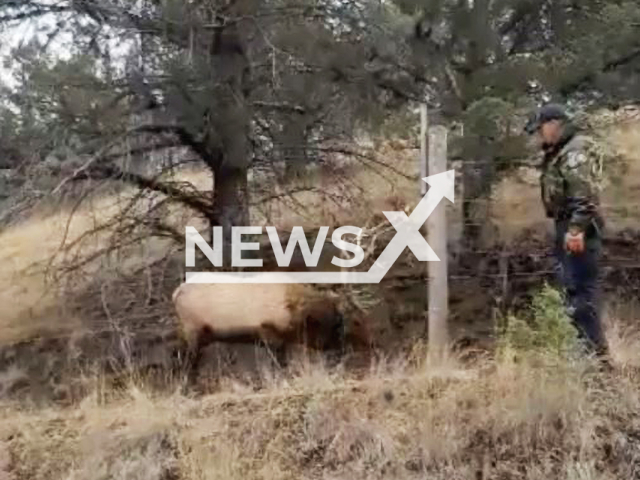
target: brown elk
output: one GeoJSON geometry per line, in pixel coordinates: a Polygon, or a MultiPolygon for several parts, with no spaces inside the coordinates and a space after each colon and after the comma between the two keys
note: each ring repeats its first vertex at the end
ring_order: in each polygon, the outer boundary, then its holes
{"type": "Polygon", "coordinates": [[[184,283],[173,292],[173,301],[183,336],[187,343],[190,375],[196,374],[201,358],[202,348],[215,341],[230,343],[247,343],[260,342],[274,349],[282,355],[290,345],[301,345],[318,350],[343,349],[348,343],[358,348],[372,343],[367,323],[362,316],[346,323],[339,306],[339,298],[327,292],[322,292],[309,285],[274,283],[248,284],[192,284],[184,283]]]}

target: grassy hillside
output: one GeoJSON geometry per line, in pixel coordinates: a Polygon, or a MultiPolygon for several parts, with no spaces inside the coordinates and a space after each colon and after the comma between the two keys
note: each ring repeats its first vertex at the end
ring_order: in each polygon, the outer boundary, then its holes
{"type": "Polygon", "coordinates": [[[302,361],[288,373],[264,371],[264,388],[255,392],[248,383],[230,382],[219,393],[195,398],[176,393],[154,394],[134,379],[119,391],[102,389],[97,378],[94,393],[72,408],[34,409],[24,405],[3,408],[0,441],[0,478],[20,480],[185,479],[421,479],[502,479],[506,478],[579,480],[635,478],[639,463],[640,379],[629,361],[640,365],[638,342],[629,345],[634,355],[615,374],[601,374],[587,361],[560,361],[557,357],[540,355],[516,362],[507,357],[496,360],[479,359],[465,367],[453,360],[436,368],[423,363],[424,349],[416,348],[412,355],[378,362],[364,378],[356,379],[344,372],[327,370],[321,363],[302,361]]]}
{"type": "MultiPolygon", "coordinates": [[[[217,374],[216,392],[199,396],[182,390],[182,374],[170,368],[143,372],[141,364],[157,366],[167,359],[167,339],[175,330],[169,296],[183,275],[182,259],[167,240],[145,238],[126,250],[128,255],[97,256],[61,282],[54,276],[71,254],[91,257],[112,243],[113,221],[129,203],[135,192],[127,190],[95,198],[75,211],[39,212],[0,233],[0,421],[0,480],[53,479],[325,479],[552,479],[580,480],[636,478],[640,467],[640,332],[634,298],[611,298],[607,310],[607,331],[614,355],[615,371],[601,373],[592,362],[540,351],[468,352],[437,366],[427,364],[424,345],[416,341],[425,327],[420,312],[425,281],[418,279],[415,285],[397,285],[378,295],[389,297],[370,314],[378,323],[395,315],[414,316],[415,326],[395,325],[404,348],[389,347],[363,368],[354,369],[345,364],[329,366],[320,359],[303,355],[286,371],[275,370],[262,354],[249,347],[235,351],[215,350],[209,355],[217,374]],[[252,378],[241,375],[245,362],[254,365],[252,378]],[[104,360],[109,369],[90,369],[94,359],[104,360]],[[61,256],[61,246],[76,242],[75,248],[61,256]]],[[[380,211],[409,208],[418,200],[416,149],[390,142],[376,148],[376,159],[392,166],[363,169],[361,165],[339,161],[288,187],[299,191],[291,198],[283,195],[283,186],[257,190],[251,212],[256,224],[282,227],[332,225],[373,226],[382,222],[380,211]],[[348,181],[335,182],[336,174],[348,181]]],[[[546,236],[550,224],[543,218],[536,178],[530,170],[520,170],[497,185],[490,203],[491,217],[484,227],[494,242],[546,236]]],[[[616,120],[608,138],[625,159],[626,172],[604,192],[610,233],[638,227],[637,206],[640,200],[640,122],[616,120]]],[[[466,330],[491,325],[492,319],[473,315],[489,301],[480,280],[452,291],[467,304],[452,317],[452,329],[466,330]]],[[[203,222],[178,207],[163,210],[176,228],[203,222]]],[[[211,177],[200,171],[185,171],[178,177],[204,190],[211,188],[211,177]]],[[[448,207],[453,237],[460,232],[460,203],[448,207]]]]}

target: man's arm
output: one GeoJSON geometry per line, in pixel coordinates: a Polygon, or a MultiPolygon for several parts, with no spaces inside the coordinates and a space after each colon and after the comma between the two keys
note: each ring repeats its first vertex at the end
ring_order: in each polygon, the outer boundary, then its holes
{"type": "Polygon", "coordinates": [[[595,148],[587,148],[569,152],[562,168],[567,188],[566,196],[567,200],[566,207],[570,216],[569,227],[584,232],[598,213],[600,188],[599,187],[599,170],[602,159],[598,157],[599,153],[595,148]]]}

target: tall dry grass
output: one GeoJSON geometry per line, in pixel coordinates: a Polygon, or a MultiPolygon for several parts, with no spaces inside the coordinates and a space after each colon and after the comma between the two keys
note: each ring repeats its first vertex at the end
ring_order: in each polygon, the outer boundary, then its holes
{"type": "MultiPolygon", "coordinates": [[[[511,353],[464,362],[451,355],[438,365],[430,364],[426,346],[418,343],[410,352],[375,360],[364,376],[326,365],[320,357],[300,356],[286,372],[263,369],[259,388],[250,380],[226,379],[217,393],[200,396],[183,393],[177,381],[175,388],[156,393],[135,375],[118,389],[106,386],[98,377],[93,392],[70,407],[33,408],[23,405],[0,405],[0,471],[8,479],[128,480],[291,479],[555,479],[578,480],[636,478],[640,457],[640,372],[634,367],[640,359],[640,338],[634,317],[615,317],[635,312],[619,306],[608,314],[608,331],[612,346],[627,345],[624,358],[616,357],[616,370],[603,370],[590,358],[534,341],[522,344],[522,336],[504,334],[511,353]]],[[[558,337],[564,345],[574,335],[560,323],[562,314],[552,291],[543,290],[533,309],[539,338],[558,337]]]]}
{"type": "Polygon", "coordinates": [[[601,373],[587,360],[566,361],[553,368],[538,358],[487,360],[464,366],[454,359],[436,369],[424,363],[424,348],[416,348],[412,356],[400,356],[375,364],[364,378],[357,379],[313,361],[302,361],[286,375],[265,373],[263,390],[253,391],[250,384],[230,384],[222,392],[202,397],[185,396],[177,391],[155,395],[135,381],[107,398],[97,391],[72,408],[32,409],[14,406],[1,409],[0,450],[8,451],[4,474],[11,479],[92,479],[269,479],[502,479],[506,478],[579,480],[635,478],[640,460],[640,389],[640,378],[634,370],[621,369],[612,374],[601,373]]]}
{"type": "MultiPolygon", "coordinates": [[[[42,336],[63,335],[80,328],[81,323],[66,306],[62,291],[63,285],[51,281],[50,273],[55,273],[70,256],[88,257],[97,252],[108,250],[113,241],[114,221],[129,204],[136,192],[130,190],[116,196],[92,199],[76,211],[62,211],[44,216],[34,215],[0,233],[0,270],[4,273],[0,278],[0,304],[4,305],[0,313],[0,343],[9,344],[42,336]],[[76,245],[71,251],[65,249],[71,245],[76,245]]],[[[152,240],[139,242],[138,249],[145,254],[118,261],[116,267],[124,274],[162,256],[167,248],[167,242],[152,240]]],[[[79,290],[109,267],[102,258],[97,258],[92,262],[87,263],[73,278],[73,287],[79,290]]]]}

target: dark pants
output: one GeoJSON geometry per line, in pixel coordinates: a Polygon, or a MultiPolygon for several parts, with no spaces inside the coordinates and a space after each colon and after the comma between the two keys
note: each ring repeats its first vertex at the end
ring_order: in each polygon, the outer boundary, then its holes
{"type": "Polygon", "coordinates": [[[585,251],[579,255],[567,252],[564,247],[564,240],[568,225],[566,221],[556,221],[556,254],[558,261],[558,278],[565,292],[568,302],[569,312],[574,324],[589,350],[597,354],[605,354],[607,350],[606,341],[602,327],[601,316],[602,299],[600,290],[599,263],[602,247],[601,237],[595,228],[590,228],[585,234],[585,251]]]}

